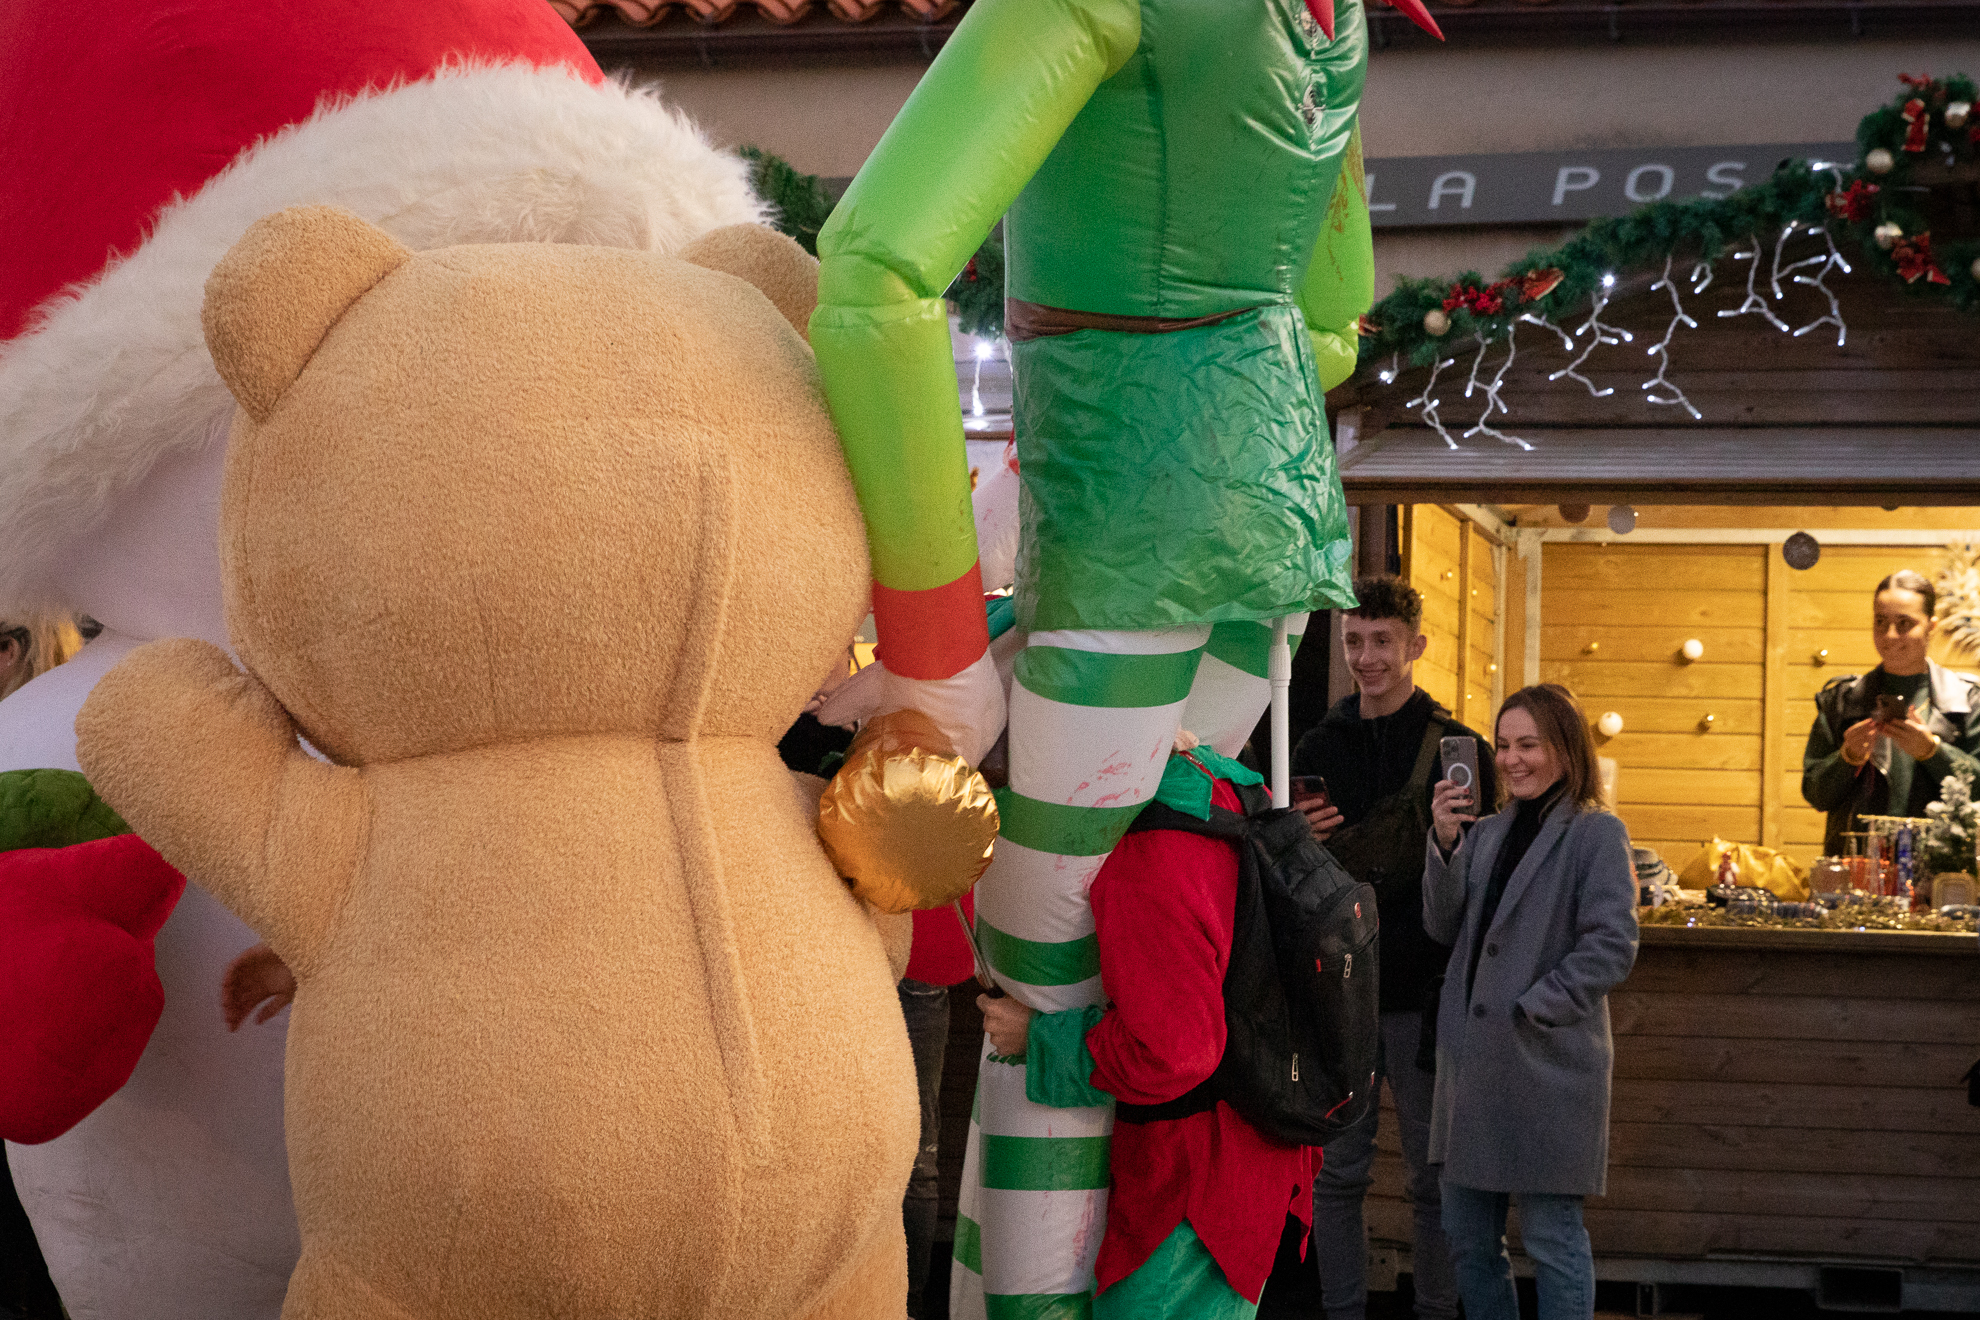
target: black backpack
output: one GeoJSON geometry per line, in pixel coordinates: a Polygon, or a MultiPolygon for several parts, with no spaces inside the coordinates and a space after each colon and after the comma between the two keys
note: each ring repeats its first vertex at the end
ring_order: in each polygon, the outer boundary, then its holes
{"type": "Polygon", "coordinates": [[[1213,1076],[1181,1097],[1159,1105],[1116,1104],[1117,1120],[1147,1123],[1207,1111],[1222,1099],[1257,1129],[1282,1142],[1320,1147],[1364,1116],[1373,1102],[1378,1034],[1378,914],[1373,888],[1354,880],[1313,836],[1298,810],[1272,808],[1261,786],[1238,786],[1244,815],[1213,805],[1207,822],[1156,802],[1143,809],[1128,831],[1173,830],[1232,841],[1238,846],[1240,869],[1231,954],[1222,989],[1228,1040],[1213,1076]]]}

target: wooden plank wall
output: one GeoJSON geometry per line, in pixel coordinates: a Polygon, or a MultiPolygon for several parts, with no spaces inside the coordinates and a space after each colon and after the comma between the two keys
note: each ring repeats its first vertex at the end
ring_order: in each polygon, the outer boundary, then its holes
{"type": "MultiPolygon", "coordinates": [[[[1656,849],[1672,867],[1683,867],[1712,835],[1778,848],[1807,863],[1821,852],[1822,817],[1802,800],[1799,775],[1816,692],[1833,677],[1864,671],[1877,663],[1870,628],[1872,591],[1881,578],[1907,566],[1932,576],[1941,552],[1919,546],[1832,546],[1809,571],[1788,569],[1777,545],[1548,544],[1543,559],[1542,678],[1574,690],[1592,722],[1609,710],[1624,717],[1623,732],[1611,740],[1597,736],[1598,751],[1619,761],[1618,809],[1637,845],[1656,849]],[[1684,662],[1678,650],[1687,638],[1702,641],[1705,654],[1695,663],[1684,662]]],[[[1932,654],[1942,663],[1969,666],[1972,660],[1938,645],[1932,654]]]]}
{"type": "Polygon", "coordinates": [[[1610,998],[1616,1049],[1609,1194],[1589,1203],[1588,1227],[1604,1251],[1689,1257],[1722,1251],[1888,1257],[1909,1261],[1980,1261],[1980,1110],[1968,1105],[1960,1078],[1974,1058],[1974,998],[1980,991],[1980,961],[1963,948],[1954,956],[1699,949],[1645,944],[1631,978],[1610,998]]]}
{"type": "Polygon", "coordinates": [[[1504,568],[1509,559],[1505,548],[1472,523],[1468,561],[1469,592],[1467,601],[1468,617],[1464,709],[1458,714],[1462,722],[1486,732],[1502,697],[1503,641],[1497,626],[1502,607],[1504,568]]]}
{"type": "Polygon", "coordinates": [[[1404,575],[1422,596],[1424,604],[1422,627],[1429,643],[1415,666],[1416,681],[1432,698],[1455,713],[1460,705],[1459,685],[1462,597],[1459,585],[1469,527],[1468,521],[1437,505],[1419,505],[1406,509],[1404,575]]]}
{"type": "MultiPolygon", "coordinates": [[[[1608,1194],[1587,1202],[1586,1219],[1597,1255],[1685,1259],[1726,1252],[1964,1263],[1980,1261],[1980,1110],[1969,1105],[1959,1079],[1975,1054],[1973,1002],[1980,993],[1980,958],[1680,948],[1644,945],[1631,978],[1610,997],[1616,1045],[1608,1194]]],[[[1367,1215],[1374,1240],[1407,1244],[1412,1236],[1393,1114],[1386,1114],[1367,1215]]]]}
{"type": "Polygon", "coordinates": [[[1415,670],[1418,685],[1467,725],[1478,728],[1490,720],[1498,698],[1502,659],[1497,627],[1505,552],[1492,537],[1470,519],[1442,506],[1420,505],[1406,510],[1404,574],[1424,598],[1423,630],[1430,641],[1415,670]]]}
{"type": "Polygon", "coordinates": [[[1637,845],[1654,849],[1679,868],[1713,835],[1748,842],[1760,841],[1768,547],[1737,545],[1546,545],[1543,556],[1541,678],[1567,686],[1580,700],[1591,723],[1610,710],[1622,716],[1623,732],[1611,739],[1597,737],[1598,751],[1618,760],[1618,810],[1637,845]],[[1706,648],[1699,662],[1685,663],[1679,650],[1687,639],[1698,639],[1706,648]]]}

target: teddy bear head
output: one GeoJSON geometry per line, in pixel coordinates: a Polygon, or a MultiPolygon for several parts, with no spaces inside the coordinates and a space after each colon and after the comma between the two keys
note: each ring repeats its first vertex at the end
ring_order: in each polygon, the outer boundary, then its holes
{"type": "Polygon", "coordinates": [[[815,263],[790,241],[756,226],[715,231],[673,258],[620,249],[543,243],[464,246],[412,253],[369,223],[334,208],[304,206],[261,219],[212,272],[203,319],[214,363],[239,403],[221,485],[220,544],[225,618],[238,657],[287,708],[309,740],[342,764],[366,764],[542,737],[606,734],[777,738],[846,646],[865,607],[868,564],[862,522],[801,327],[815,297],[815,263]]]}

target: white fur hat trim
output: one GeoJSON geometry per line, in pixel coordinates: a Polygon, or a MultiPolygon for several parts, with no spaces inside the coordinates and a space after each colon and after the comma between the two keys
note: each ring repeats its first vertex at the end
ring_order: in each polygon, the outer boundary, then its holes
{"type": "Polygon", "coordinates": [[[234,404],[210,363],[199,322],[204,283],[213,266],[257,218],[295,204],[324,203],[345,207],[417,250],[467,243],[535,241],[579,243],[671,252],[712,228],[764,219],[743,161],[714,149],[692,124],[653,95],[612,81],[597,86],[568,71],[519,65],[457,67],[418,82],[325,104],[310,118],[252,146],[193,195],[163,209],[140,248],[40,306],[23,334],[0,346],[0,615],[63,601],[59,570],[69,549],[95,531],[111,502],[165,454],[201,445],[234,404]]]}

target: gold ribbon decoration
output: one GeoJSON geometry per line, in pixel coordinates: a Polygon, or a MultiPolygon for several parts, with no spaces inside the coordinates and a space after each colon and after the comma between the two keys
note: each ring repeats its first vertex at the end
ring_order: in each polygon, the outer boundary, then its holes
{"type": "Polygon", "coordinates": [[[910,709],[871,718],[860,730],[820,801],[818,833],[827,855],[858,896],[886,913],[941,907],[966,894],[989,865],[1000,821],[992,792],[982,775],[969,767],[929,718],[910,709]]]}

